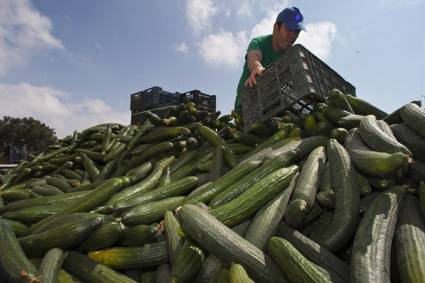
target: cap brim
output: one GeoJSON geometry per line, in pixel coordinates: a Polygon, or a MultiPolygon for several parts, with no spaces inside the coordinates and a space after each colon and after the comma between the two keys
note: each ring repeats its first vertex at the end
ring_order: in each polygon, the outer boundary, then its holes
{"type": "Polygon", "coordinates": [[[304,30],[305,32],[305,28],[303,24],[301,23],[285,23],[286,28],[290,30],[298,30],[296,31],[304,30]]]}

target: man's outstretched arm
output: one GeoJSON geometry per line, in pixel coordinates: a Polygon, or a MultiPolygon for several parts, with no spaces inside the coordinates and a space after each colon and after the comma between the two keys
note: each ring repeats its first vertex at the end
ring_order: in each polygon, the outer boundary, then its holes
{"type": "Polygon", "coordinates": [[[245,86],[253,87],[256,83],[256,78],[258,75],[262,75],[262,74],[265,69],[263,65],[261,63],[262,58],[262,54],[260,50],[249,50],[247,54],[247,65],[250,72],[250,74],[248,78],[245,83],[245,86]]]}

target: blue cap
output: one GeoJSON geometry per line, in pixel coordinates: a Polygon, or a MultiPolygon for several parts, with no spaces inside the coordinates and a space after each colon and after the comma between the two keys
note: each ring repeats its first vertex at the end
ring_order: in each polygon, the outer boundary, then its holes
{"type": "Polygon", "coordinates": [[[290,8],[286,8],[279,13],[276,19],[277,24],[278,23],[284,23],[286,27],[290,30],[305,30],[304,26],[302,22],[303,20],[303,16],[300,11],[297,7],[288,7],[290,8]]]}

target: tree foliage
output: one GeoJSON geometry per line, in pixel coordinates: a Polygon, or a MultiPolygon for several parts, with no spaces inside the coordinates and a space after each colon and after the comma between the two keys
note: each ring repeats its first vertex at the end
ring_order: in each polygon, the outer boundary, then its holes
{"type": "Polygon", "coordinates": [[[5,116],[0,121],[0,151],[6,154],[10,147],[14,147],[19,151],[27,151],[29,154],[34,155],[47,150],[49,146],[57,142],[55,131],[43,123],[30,117],[31,118],[16,118],[5,116]]]}

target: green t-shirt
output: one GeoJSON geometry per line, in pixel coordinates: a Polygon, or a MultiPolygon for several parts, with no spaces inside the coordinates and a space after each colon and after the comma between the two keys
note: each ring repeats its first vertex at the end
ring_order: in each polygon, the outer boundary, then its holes
{"type": "MultiPolygon", "coordinates": [[[[275,51],[272,47],[272,34],[269,35],[261,36],[253,38],[250,43],[248,47],[247,52],[253,50],[260,50],[262,54],[262,58],[261,63],[264,67],[266,67],[280,57],[282,54],[275,51]]],[[[245,82],[248,78],[250,74],[246,60],[246,56],[242,74],[238,84],[237,90],[237,94],[234,108],[237,113],[242,113],[242,108],[241,104],[240,91],[244,86],[245,82]]]]}

